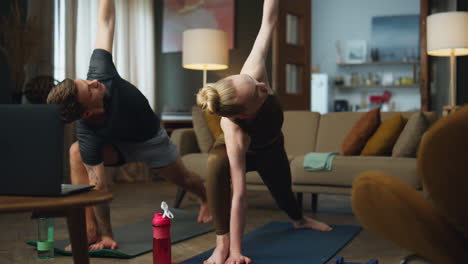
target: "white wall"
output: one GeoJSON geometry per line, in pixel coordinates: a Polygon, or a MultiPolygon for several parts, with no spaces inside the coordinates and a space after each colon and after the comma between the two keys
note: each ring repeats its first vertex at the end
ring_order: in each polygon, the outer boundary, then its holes
{"type": "MultiPolygon", "coordinates": [[[[347,72],[350,73],[354,70],[349,68],[347,69],[337,67],[336,60],[337,62],[336,40],[366,40],[370,44],[371,36],[371,19],[375,16],[402,15],[420,14],[420,0],[312,0],[312,56],[311,63],[312,67],[319,66],[322,73],[328,73],[331,84],[337,76],[342,75],[347,72]]],[[[419,88],[391,88],[390,90],[393,94],[392,101],[395,102],[396,110],[408,110],[420,108],[420,97],[419,88]]],[[[334,95],[334,99],[344,99],[355,105],[360,103],[362,93],[373,94],[383,94],[383,88],[358,88],[349,90],[339,89],[334,89],[332,83],[330,86],[334,95]]],[[[359,66],[355,71],[364,73],[371,72],[392,72],[411,77],[411,66],[383,66],[359,66]]]]}

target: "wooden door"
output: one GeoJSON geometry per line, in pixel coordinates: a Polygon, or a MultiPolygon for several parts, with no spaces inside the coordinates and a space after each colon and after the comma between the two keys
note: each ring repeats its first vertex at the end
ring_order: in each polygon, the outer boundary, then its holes
{"type": "Polygon", "coordinates": [[[276,91],[283,106],[284,110],[310,110],[310,81],[311,27],[311,0],[282,0],[279,4],[279,15],[276,29],[273,41],[273,89],[276,91]]]}

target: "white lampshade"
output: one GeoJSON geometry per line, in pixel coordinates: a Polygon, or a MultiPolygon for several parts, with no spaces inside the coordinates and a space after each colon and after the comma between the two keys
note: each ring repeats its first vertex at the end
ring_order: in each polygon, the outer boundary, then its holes
{"type": "Polygon", "coordinates": [[[198,70],[222,70],[228,68],[228,37],[226,32],[220,30],[210,29],[191,29],[183,32],[183,60],[182,64],[184,68],[198,70]]]}
{"type": "Polygon", "coordinates": [[[450,56],[453,50],[455,56],[459,56],[468,55],[468,12],[445,12],[433,14],[427,17],[427,46],[428,54],[434,56],[450,56]]]}

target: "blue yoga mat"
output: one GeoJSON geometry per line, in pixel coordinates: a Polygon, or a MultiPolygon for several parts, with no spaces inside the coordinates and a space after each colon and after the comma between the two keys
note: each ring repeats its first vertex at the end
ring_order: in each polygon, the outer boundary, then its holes
{"type": "Polygon", "coordinates": [[[376,259],[372,259],[369,261],[365,263],[359,262],[360,263],[354,262],[345,262],[344,258],[342,257],[337,257],[337,258],[333,260],[328,264],[379,264],[378,260],[376,259]]]}
{"type": "MultiPolygon", "coordinates": [[[[272,222],[244,236],[243,241],[243,254],[252,259],[253,263],[258,264],[323,264],[329,260],[361,231],[361,227],[345,225],[333,225],[333,230],[329,232],[323,232],[307,229],[294,229],[291,223],[283,222],[272,222]]],[[[213,249],[208,251],[187,260],[179,264],[200,264],[212,254],[213,249]]]]}

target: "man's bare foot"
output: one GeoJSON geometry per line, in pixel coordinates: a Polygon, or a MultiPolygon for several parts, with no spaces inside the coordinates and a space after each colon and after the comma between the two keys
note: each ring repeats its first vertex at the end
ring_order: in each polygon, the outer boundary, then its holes
{"type": "Polygon", "coordinates": [[[207,202],[201,202],[200,209],[197,221],[199,222],[197,223],[207,223],[212,221],[212,217],[210,212],[208,206],[207,202]]]}
{"type": "Polygon", "coordinates": [[[293,222],[295,228],[308,228],[321,231],[331,231],[332,229],[331,227],[326,224],[305,216],[303,216],[303,220],[302,223],[297,222],[293,222]]]}
{"type": "MultiPolygon", "coordinates": [[[[98,243],[99,237],[98,232],[95,226],[93,227],[87,227],[87,234],[88,246],[96,243],[97,241],[98,243]]],[[[71,244],[64,248],[66,249],[63,250],[71,252],[72,251],[72,247],[71,244]]]]}
{"type": "Polygon", "coordinates": [[[92,244],[87,248],[90,250],[98,250],[107,249],[111,249],[113,250],[117,248],[117,242],[112,239],[114,238],[103,236],[101,240],[99,242],[92,244]]]}
{"type": "Polygon", "coordinates": [[[216,247],[209,259],[204,261],[203,264],[224,264],[227,258],[229,251],[229,237],[228,233],[223,235],[217,235],[216,238],[216,247]]]}

